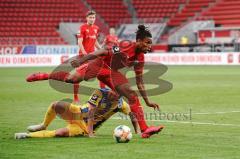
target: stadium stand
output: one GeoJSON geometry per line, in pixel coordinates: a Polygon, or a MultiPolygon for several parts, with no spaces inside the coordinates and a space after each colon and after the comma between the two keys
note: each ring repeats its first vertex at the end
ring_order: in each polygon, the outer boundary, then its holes
{"type": "Polygon", "coordinates": [[[238,0],[224,0],[220,1],[215,5],[208,10],[202,13],[202,14],[201,18],[206,19],[212,19],[215,21],[216,25],[225,26],[232,26],[230,27],[236,26],[240,26],[240,1],[238,0]]]}
{"type": "Polygon", "coordinates": [[[87,0],[87,2],[92,8],[93,9],[99,14],[100,14],[103,19],[108,23],[110,27],[115,27],[119,25],[121,19],[130,19],[131,17],[130,13],[128,11],[127,6],[125,6],[123,1],[121,0],[117,0],[111,1],[113,0],[104,0],[98,1],[100,0],[87,0]]]}
{"type": "Polygon", "coordinates": [[[20,0],[0,0],[0,45],[15,45],[36,44],[40,45],[63,44],[69,44],[61,36],[58,31],[61,22],[83,22],[85,18],[85,14],[87,10],[92,9],[97,12],[97,25],[99,25],[102,31],[108,30],[108,26],[117,28],[123,22],[127,22],[132,23],[136,18],[138,22],[142,19],[148,19],[146,23],[166,23],[167,25],[163,32],[162,39],[168,39],[172,32],[181,28],[186,24],[194,20],[214,20],[216,26],[228,27],[231,26],[240,26],[240,0],[158,0],[151,0],[147,1],[141,0],[101,0],[103,1],[95,0],[20,0]],[[131,11],[130,12],[127,3],[131,3],[135,10],[131,11]],[[136,11],[136,14],[131,13],[136,11]],[[155,22],[157,18],[159,21],[155,22]]]}
{"type": "Polygon", "coordinates": [[[0,5],[0,30],[1,44],[23,45],[24,44],[66,44],[63,38],[62,39],[57,31],[60,22],[64,21],[69,22],[78,22],[85,17],[83,10],[83,5],[75,1],[77,0],[37,0],[20,0],[22,1],[14,0],[1,0],[0,5]]]}
{"type": "Polygon", "coordinates": [[[199,13],[205,8],[209,7],[211,3],[213,3],[216,1],[214,0],[190,0],[180,12],[175,14],[169,21],[168,24],[168,26],[173,26],[175,27],[180,25],[184,22],[185,22],[189,19],[197,15],[197,13],[199,13]]]}
{"type": "Polygon", "coordinates": [[[141,19],[145,19],[148,18],[152,19],[157,18],[163,19],[164,18],[169,18],[175,15],[178,11],[181,4],[185,4],[187,2],[184,0],[168,0],[170,1],[161,0],[155,1],[157,0],[150,0],[146,2],[147,1],[139,0],[134,0],[132,1],[137,13],[137,17],[141,19]]]}

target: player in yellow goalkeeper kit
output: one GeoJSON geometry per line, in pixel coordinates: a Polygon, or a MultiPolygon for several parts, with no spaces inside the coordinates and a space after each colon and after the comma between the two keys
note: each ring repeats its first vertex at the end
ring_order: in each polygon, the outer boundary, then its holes
{"type": "Polygon", "coordinates": [[[27,128],[30,133],[16,133],[15,136],[16,139],[32,138],[37,137],[41,138],[46,137],[60,137],[83,136],[87,136],[92,137],[94,136],[93,132],[98,128],[99,128],[101,124],[111,117],[114,113],[121,112],[125,114],[125,115],[129,115],[133,125],[136,133],[138,133],[138,126],[137,121],[132,113],[131,113],[129,105],[121,98],[117,94],[112,91],[108,89],[96,89],[92,94],[87,103],[83,105],[77,105],[64,101],[58,101],[51,104],[48,109],[45,116],[44,120],[41,124],[37,125],[32,125],[27,128]],[[49,125],[56,117],[58,116],[65,120],[68,123],[66,127],[55,130],[46,130],[49,125]]]}

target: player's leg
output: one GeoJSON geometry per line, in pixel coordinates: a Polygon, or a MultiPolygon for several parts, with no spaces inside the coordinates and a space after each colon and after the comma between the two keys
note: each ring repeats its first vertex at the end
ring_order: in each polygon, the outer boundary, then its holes
{"type": "Polygon", "coordinates": [[[144,132],[148,127],[144,118],[144,114],[143,109],[141,105],[138,97],[136,92],[135,91],[131,89],[131,87],[129,83],[124,83],[126,84],[122,84],[115,87],[116,91],[121,95],[127,98],[128,99],[128,103],[130,106],[131,110],[134,114],[138,121],[139,127],[140,125],[141,132],[144,132]]]}
{"type": "Polygon", "coordinates": [[[56,137],[68,137],[69,135],[69,130],[66,128],[60,128],[60,129],[49,131],[51,130],[43,130],[41,131],[28,133],[28,137],[33,138],[41,138],[56,137]]]}
{"type": "Polygon", "coordinates": [[[50,131],[52,130],[43,130],[35,132],[27,133],[15,133],[15,139],[19,139],[32,138],[43,138],[58,137],[68,137],[69,135],[69,129],[67,128],[59,128],[61,129],[54,130],[50,131]]]}
{"type": "Polygon", "coordinates": [[[117,92],[121,95],[127,98],[128,99],[128,103],[130,106],[131,110],[134,114],[138,121],[138,122],[141,132],[144,132],[148,127],[144,118],[144,114],[143,109],[138,98],[137,93],[133,90],[132,90],[130,85],[126,77],[119,72],[115,71],[113,72],[111,72],[112,80],[112,82],[117,92]]]}
{"type": "Polygon", "coordinates": [[[138,121],[140,128],[142,132],[146,130],[148,127],[145,121],[143,111],[138,98],[136,92],[131,89],[127,79],[126,78],[126,77],[119,72],[115,71],[110,71],[112,70],[104,69],[106,70],[102,70],[100,74],[98,75],[98,79],[102,82],[109,86],[111,89],[115,89],[119,94],[126,97],[130,106],[132,112],[136,114],[136,117],[138,121]]]}
{"type": "Polygon", "coordinates": [[[103,63],[102,59],[98,58],[99,59],[92,60],[87,63],[84,64],[73,70],[73,73],[69,74],[71,73],[64,71],[57,71],[50,73],[35,73],[30,75],[25,79],[29,82],[39,81],[44,80],[49,80],[49,79],[66,82],[69,83],[78,83],[82,81],[83,80],[87,80],[91,78],[93,78],[97,76],[99,70],[102,68],[103,64],[103,63]]]}
{"type": "Polygon", "coordinates": [[[67,102],[61,101],[57,102],[55,102],[51,104],[45,116],[45,118],[42,124],[38,125],[31,126],[31,133],[16,133],[15,136],[16,139],[33,138],[40,137],[38,138],[49,137],[66,137],[71,136],[82,135],[87,134],[87,128],[86,124],[82,119],[81,113],[79,113],[80,109],[79,107],[73,104],[67,102]],[[51,131],[47,130],[44,130],[51,122],[55,117],[57,115],[63,119],[68,122],[68,126],[66,128],[62,128],[55,130],[51,131]],[[37,131],[35,132],[32,131],[37,131]]]}
{"type": "Polygon", "coordinates": [[[44,130],[36,132],[26,133],[16,133],[15,136],[16,139],[33,138],[42,138],[59,137],[64,137],[81,136],[85,135],[86,133],[79,125],[70,123],[65,128],[61,128],[56,130],[49,131],[51,130],[44,130]]]}
{"type": "MultiPolygon", "coordinates": [[[[69,103],[64,101],[60,101],[56,104],[55,109],[55,110],[58,116],[63,119],[70,124],[71,127],[73,127],[74,132],[79,132],[80,130],[76,131],[76,125],[81,129],[81,132],[87,133],[87,126],[83,119],[83,117],[79,106],[72,103],[69,103]],[[71,125],[71,124],[75,124],[75,125],[71,125]]],[[[70,129],[69,130],[71,133],[70,129]]],[[[75,134],[77,133],[73,133],[75,134]]]]}
{"type": "Polygon", "coordinates": [[[78,97],[79,87],[79,83],[76,83],[73,85],[74,89],[74,103],[80,103],[79,96],[78,97]]]}
{"type": "Polygon", "coordinates": [[[29,76],[28,76],[26,80],[29,82],[37,81],[42,80],[48,80],[50,79],[75,84],[73,85],[74,89],[73,91],[74,95],[74,102],[76,103],[80,103],[78,95],[79,87],[79,83],[84,80],[84,77],[87,69],[87,65],[82,65],[71,73],[63,71],[58,71],[50,73],[51,74],[45,73],[40,73],[32,74],[29,76]]]}
{"type": "Polygon", "coordinates": [[[41,124],[29,126],[27,129],[28,131],[33,132],[43,130],[45,130],[54,119],[55,119],[56,115],[57,115],[63,119],[66,120],[71,120],[72,118],[72,114],[70,114],[69,108],[71,105],[71,103],[63,101],[56,101],[58,102],[54,102],[49,106],[44,118],[43,122],[41,124]]]}
{"type": "Polygon", "coordinates": [[[84,79],[85,73],[88,68],[88,64],[84,64],[72,71],[74,72],[72,73],[64,71],[56,71],[49,73],[42,73],[44,72],[30,74],[26,79],[27,82],[31,82],[44,80],[48,80],[50,79],[64,82],[71,83],[78,83],[82,81],[84,79]]]}
{"type": "Polygon", "coordinates": [[[150,136],[159,132],[165,127],[161,125],[159,126],[154,126],[148,127],[144,118],[144,114],[143,109],[141,105],[138,97],[136,92],[135,91],[131,89],[130,84],[126,83],[124,84],[123,84],[116,86],[116,91],[120,94],[124,96],[128,99],[128,102],[130,106],[131,110],[134,114],[138,122],[140,129],[142,133],[142,137],[145,138],[149,138],[150,136]]]}
{"type": "Polygon", "coordinates": [[[121,95],[127,98],[132,112],[133,112],[136,117],[138,121],[138,123],[142,133],[142,137],[144,138],[148,138],[149,137],[153,134],[157,133],[163,129],[163,126],[154,126],[148,127],[144,118],[144,114],[143,109],[140,103],[137,93],[133,90],[132,90],[130,85],[128,82],[128,81],[125,76],[120,73],[120,72],[115,71],[111,73],[111,74],[113,86],[114,86],[116,91],[121,95]]]}
{"type": "Polygon", "coordinates": [[[37,125],[32,125],[27,128],[28,131],[33,132],[44,130],[48,127],[51,122],[55,119],[57,112],[56,114],[55,108],[57,104],[57,102],[53,102],[48,108],[48,109],[45,115],[44,119],[42,123],[37,125]]]}

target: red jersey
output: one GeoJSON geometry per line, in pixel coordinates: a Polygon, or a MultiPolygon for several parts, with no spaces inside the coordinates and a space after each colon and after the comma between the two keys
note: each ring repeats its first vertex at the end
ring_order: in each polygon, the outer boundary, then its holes
{"type": "Polygon", "coordinates": [[[134,69],[137,74],[141,74],[143,72],[144,64],[144,53],[142,52],[137,52],[136,49],[136,43],[132,43],[131,45],[127,47],[121,46],[120,49],[120,53],[115,54],[111,53],[108,53],[104,58],[104,60],[105,64],[113,70],[117,70],[125,67],[129,67],[134,66],[134,69]]]}
{"type": "MultiPolygon", "coordinates": [[[[87,23],[82,25],[81,24],[80,31],[80,36],[79,34],[78,38],[83,38],[83,42],[82,43],[84,48],[87,53],[90,53],[95,51],[95,45],[99,31],[99,27],[95,25],[88,25],[87,23]]],[[[81,51],[78,53],[81,54],[81,51]]]]}
{"type": "Polygon", "coordinates": [[[107,45],[114,44],[118,44],[118,37],[114,35],[107,35],[105,39],[105,44],[107,45]]]}

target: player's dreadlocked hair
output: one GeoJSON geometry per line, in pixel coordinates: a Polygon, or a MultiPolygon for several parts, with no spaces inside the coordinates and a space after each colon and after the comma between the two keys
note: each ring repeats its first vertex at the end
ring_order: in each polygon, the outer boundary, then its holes
{"type": "Polygon", "coordinates": [[[152,35],[149,29],[143,25],[138,25],[138,30],[136,32],[136,40],[140,39],[141,40],[142,40],[147,37],[152,38],[152,35]]]}

